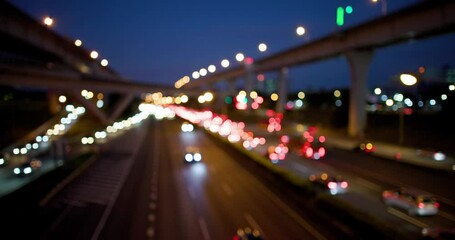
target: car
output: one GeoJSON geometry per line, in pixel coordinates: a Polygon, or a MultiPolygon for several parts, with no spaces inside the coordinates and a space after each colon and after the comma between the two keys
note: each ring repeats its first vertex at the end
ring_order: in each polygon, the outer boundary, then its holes
{"type": "Polygon", "coordinates": [[[358,151],[369,153],[377,152],[376,151],[376,147],[373,143],[369,142],[363,142],[361,143],[353,150],[358,151]]]}
{"type": "Polygon", "coordinates": [[[186,121],[184,121],[181,126],[182,133],[183,132],[191,132],[195,129],[194,128],[193,124],[190,123],[186,121]]]}
{"type": "Polygon", "coordinates": [[[331,195],[343,194],[343,193],[347,192],[349,184],[347,180],[346,180],[342,177],[338,175],[330,174],[326,172],[324,172],[317,174],[313,174],[309,176],[309,181],[314,184],[326,190],[328,190],[331,195]]]}
{"type": "Polygon", "coordinates": [[[455,239],[455,228],[441,227],[425,227],[427,228],[423,228],[421,232],[422,236],[422,239],[432,239],[447,240],[451,239],[451,240],[455,239]]]}
{"type": "Polygon", "coordinates": [[[436,215],[439,210],[439,203],[434,196],[430,194],[416,189],[402,187],[394,189],[384,190],[382,194],[382,199],[385,204],[392,207],[396,207],[402,209],[406,211],[411,215],[423,216],[436,215]]]}
{"type": "Polygon", "coordinates": [[[417,148],[416,153],[418,156],[429,157],[434,160],[439,161],[444,161],[446,158],[446,154],[444,154],[441,150],[437,149],[426,148],[422,149],[418,149],[417,148]]]}
{"type": "Polygon", "coordinates": [[[199,162],[202,160],[202,156],[200,152],[199,148],[192,146],[188,146],[186,149],[184,157],[185,162],[188,163],[192,163],[199,162]]]}
{"type": "Polygon", "coordinates": [[[263,240],[263,239],[259,230],[250,228],[251,227],[246,227],[244,228],[239,228],[236,233],[236,234],[233,238],[233,240],[263,240]]]}
{"type": "Polygon", "coordinates": [[[6,162],[5,158],[0,155],[0,167],[3,167],[7,165],[6,162]]]}
{"type": "Polygon", "coordinates": [[[42,166],[42,162],[40,160],[36,159],[31,159],[33,160],[27,161],[14,168],[13,171],[14,174],[20,176],[24,176],[29,175],[31,174],[42,166]]]}

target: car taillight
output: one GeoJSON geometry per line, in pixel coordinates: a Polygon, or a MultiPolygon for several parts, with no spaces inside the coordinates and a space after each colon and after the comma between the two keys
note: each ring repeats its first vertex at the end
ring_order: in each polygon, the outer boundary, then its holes
{"type": "Polygon", "coordinates": [[[313,148],[310,147],[306,149],[305,153],[306,157],[310,158],[311,157],[312,157],[314,152],[313,148]]]}
{"type": "Polygon", "coordinates": [[[343,188],[347,188],[348,186],[348,182],[344,181],[341,183],[341,187],[343,188]]]}
{"type": "Polygon", "coordinates": [[[434,203],[435,208],[439,208],[440,204],[437,202],[434,203]]]}
{"type": "Polygon", "coordinates": [[[419,203],[418,206],[418,208],[424,208],[425,204],[423,203],[419,203]]]}
{"type": "Polygon", "coordinates": [[[326,152],[325,148],[324,147],[320,147],[318,150],[318,154],[319,152],[320,157],[324,157],[326,152]]]}
{"type": "Polygon", "coordinates": [[[329,189],[333,189],[336,188],[337,184],[338,183],[333,182],[329,182],[327,185],[329,189]]]}

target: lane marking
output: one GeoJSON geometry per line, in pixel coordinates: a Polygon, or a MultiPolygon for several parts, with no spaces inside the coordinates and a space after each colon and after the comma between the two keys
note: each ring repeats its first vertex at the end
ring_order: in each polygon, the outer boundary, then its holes
{"type": "Polygon", "coordinates": [[[356,178],[356,182],[360,185],[362,185],[367,188],[377,191],[381,191],[383,189],[378,185],[376,184],[366,180],[362,178],[356,178]]]}
{"type": "Polygon", "coordinates": [[[408,222],[417,226],[421,228],[426,228],[430,225],[428,225],[402,212],[393,208],[388,208],[387,211],[391,214],[408,222]]]}
{"type": "Polygon", "coordinates": [[[452,221],[455,221],[455,216],[448,213],[447,212],[439,211],[439,212],[438,214],[445,218],[446,218],[452,221]]]}
{"type": "Polygon", "coordinates": [[[305,229],[313,236],[317,239],[326,239],[318,230],[313,227],[306,221],[296,213],[282,201],[269,190],[263,186],[264,185],[259,184],[260,188],[268,198],[272,201],[285,212],[295,221],[302,227],[305,229]]]}

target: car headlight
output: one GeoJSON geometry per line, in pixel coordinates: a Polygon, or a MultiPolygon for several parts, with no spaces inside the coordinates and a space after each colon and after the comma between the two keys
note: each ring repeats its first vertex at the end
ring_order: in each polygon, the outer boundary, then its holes
{"type": "Polygon", "coordinates": [[[199,153],[195,153],[193,157],[195,161],[200,161],[202,158],[201,154],[199,153]]]}
{"type": "Polygon", "coordinates": [[[185,159],[187,162],[191,162],[193,159],[193,155],[189,153],[185,154],[185,159]]]}

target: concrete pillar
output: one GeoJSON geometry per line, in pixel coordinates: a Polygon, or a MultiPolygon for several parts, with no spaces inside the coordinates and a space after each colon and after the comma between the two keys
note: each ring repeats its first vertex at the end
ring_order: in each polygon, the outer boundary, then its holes
{"type": "Polygon", "coordinates": [[[245,64],[246,71],[245,86],[245,91],[247,95],[248,104],[247,111],[249,112],[251,111],[251,107],[250,106],[252,102],[252,100],[250,96],[250,94],[253,90],[255,81],[255,68],[254,63],[250,63],[252,64],[245,64]]]}
{"type": "Polygon", "coordinates": [[[234,96],[238,95],[237,94],[236,83],[236,79],[230,79],[232,80],[228,80],[228,87],[227,94],[234,96]]]}
{"type": "Polygon", "coordinates": [[[287,84],[288,68],[285,67],[281,69],[277,84],[277,92],[279,97],[276,106],[276,112],[279,113],[284,113],[287,100],[287,84]]]}
{"type": "MultiPolygon", "coordinates": [[[[236,83],[236,79],[230,79],[228,80],[223,80],[226,82],[227,86],[227,88],[222,91],[220,91],[220,93],[222,96],[222,104],[221,113],[227,115],[229,114],[229,107],[226,103],[225,105],[225,98],[228,96],[232,96],[232,98],[236,98],[235,97],[237,94],[236,83]]],[[[232,103],[233,105],[234,99],[232,99],[232,100],[233,101],[232,103]]]]}
{"type": "Polygon", "coordinates": [[[347,59],[350,67],[351,77],[351,84],[349,109],[348,130],[348,135],[351,137],[362,139],[364,136],[365,129],[367,120],[366,107],[368,71],[369,70],[369,66],[373,56],[373,50],[365,50],[363,51],[354,51],[347,53],[347,59]]]}

